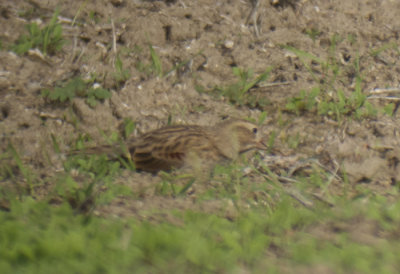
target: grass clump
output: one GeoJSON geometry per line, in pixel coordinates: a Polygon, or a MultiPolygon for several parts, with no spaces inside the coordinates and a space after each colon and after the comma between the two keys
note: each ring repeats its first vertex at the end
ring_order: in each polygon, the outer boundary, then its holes
{"type": "Polygon", "coordinates": [[[23,54],[27,53],[31,49],[37,48],[45,55],[52,55],[61,49],[65,42],[62,33],[62,26],[57,21],[59,13],[60,11],[56,10],[52,18],[48,24],[42,28],[39,27],[37,23],[31,23],[25,26],[29,34],[24,34],[19,37],[15,44],[11,46],[11,50],[18,54],[23,54]]]}
{"type": "Polygon", "coordinates": [[[129,218],[102,218],[89,214],[78,214],[67,202],[56,206],[29,198],[12,201],[9,212],[0,211],[0,268],[1,272],[47,273],[56,271],[61,274],[74,272],[97,273],[131,273],[132,269],[140,273],[157,272],[194,273],[204,273],[248,271],[254,273],[293,271],[303,268],[310,270],[326,269],[332,272],[359,272],[368,273],[385,272],[390,273],[399,267],[397,255],[400,249],[400,242],[394,238],[390,242],[382,239],[371,244],[365,243],[351,231],[353,226],[361,227],[375,221],[378,229],[385,227],[387,232],[396,233],[400,218],[398,212],[399,202],[390,202],[382,198],[369,196],[359,199],[337,200],[337,209],[330,209],[325,206],[316,206],[312,210],[298,205],[292,198],[282,192],[271,207],[254,206],[251,210],[240,210],[232,220],[218,215],[195,212],[186,210],[174,213],[174,218],[179,221],[179,225],[163,222],[156,224],[145,221],[140,222],[129,218]]]}
{"type": "MultiPolygon", "coordinates": [[[[346,96],[342,90],[338,90],[335,96],[328,98],[327,96],[323,96],[320,87],[316,87],[308,92],[304,90],[300,91],[299,95],[288,99],[288,102],[284,108],[288,111],[294,112],[298,115],[305,112],[315,112],[321,115],[325,115],[339,121],[348,116],[352,116],[356,118],[369,117],[375,117],[378,111],[366,100],[367,96],[361,92],[361,88],[357,88],[350,96],[346,96]]],[[[387,108],[387,113],[389,113],[391,109],[387,108]]]]}
{"type": "Polygon", "coordinates": [[[100,101],[111,97],[111,92],[93,83],[93,80],[85,81],[80,77],[76,77],[60,84],[52,90],[48,89],[42,90],[42,96],[46,98],[52,102],[58,102],[62,103],[68,101],[72,101],[73,98],[77,97],[81,97],[86,98],[86,102],[90,107],[95,107],[99,100],[100,101]]]}
{"type": "Polygon", "coordinates": [[[0,182],[10,182],[6,184],[0,186],[0,200],[7,201],[15,198],[19,199],[26,195],[36,196],[36,190],[42,186],[44,182],[40,178],[31,167],[24,162],[19,152],[15,148],[11,142],[7,148],[4,152],[0,153],[0,182]]]}
{"type": "Polygon", "coordinates": [[[124,84],[131,76],[130,72],[128,69],[124,68],[123,63],[119,55],[118,54],[115,60],[115,67],[114,78],[116,82],[117,87],[119,88],[121,84],[124,84]]]}
{"type": "Polygon", "coordinates": [[[252,69],[248,69],[248,70],[237,67],[233,67],[232,71],[234,75],[238,80],[233,83],[225,87],[219,87],[217,86],[209,90],[200,85],[195,86],[198,92],[204,92],[213,94],[217,94],[227,98],[233,104],[239,106],[245,105],[254,108],[258,107],[262,108],[268,104],[268,101],[263,97],[260,98],[255,95],[251,94],[249,91],[260,83],[266,81],[272,68],[267,68],[264,72],[254,77],[254,73],[252,69]]]}
{"type": "MultiPolygon", "coordinates": [[[[164,67],[161,58],[153,46],[150,44],[148,44],[150,56],[149,61],[142,61],[141,59],[136,62],[136,69],[140,72],[144,73],[147,76],[153,76],[161,78],[179,74],[183,71],[182,70],[186,71],[188,66],[189,66],[194,58],[201,54],[201,52],[196,53],[190,58],[177,63],[169,69],[164,67]]],[[[137,46],[135,50],[139,55],[143,53],[143,49],[137,46]]]]}
{"type": "MultiPolygon", "coordinates": [[[[48,193],[43,200],[57,203],[64,202],[68,203],[77,212],[87,214],[91,212],[100,204],[108,203],[118,196],[131,196],[131,191],[126,186],[120,185],[115,185],[111,186],[115,176],[119,174],[121,169],[120,162],[116,161],[109,161],[105,155],[71,155],[63,163],[64,170],[53,177],[46,177],[40,176],[22,160],[18,153],[11,144],[7,151],[0,155],[0,180],[4,183],[0,189],[0,209],[8,210],[10,204],[32,198],[39,199],[40,195],[44,190],[48,193]],[[50,183],[51,187],[48,189],[50,183]]],[[[54,146],[58,148],[58,143],[53,138],[54,146]]],[[[50,167],[53,162],[48,162],[50,167]]]]}
{"type": "Polygon", "coordinates": [[[55,188],[56,194],[69,203],[71,207],[79,212],[91,212],[99,203],[102,204],[109,202],[118,195],[130,195],[130,190],[123,186],[115,186],[110,188],[114,178],[120,171],[121,167],[119,162],[109,161],[105,155],[91,155],[87,156],[81,155],[77,155],[69,158],[64,164],[64,169],[66,173],[61,176],[60,177],[55,188]],[[74,176],[71,174],[80,174],[74,176]]]}
{"type": "Polygon", "coordinates": [[[286,49],[297,55],[314,80],[318,85],[309,91],[300,91],[299,95],[289,99],[285,107],[288,111],[294,112],[298,115],[303,112],[315,112],[321,115],[328,116],[338,121],[347,116],[352,116],[356,118],[369,117],[375,117],[379,111],[367,101],[367,97],[362,90],[362,76],[360,72],[359,56],[355,60],[348,69],[354,74],[354,80],[355,86],[353,90],[349,92],[336,88],[335,86],[343,73],[343,69],[336,57],[336,52],[337,44],[341,41],[340,37],[334,35],[331,40],[331,44],[328,51],[328,58],[322,59],[312,54],[295,48],[290,46],[285,46],[286,49]],[[315,64],[319,66],[320,71],[316,72],[315,64]]]}

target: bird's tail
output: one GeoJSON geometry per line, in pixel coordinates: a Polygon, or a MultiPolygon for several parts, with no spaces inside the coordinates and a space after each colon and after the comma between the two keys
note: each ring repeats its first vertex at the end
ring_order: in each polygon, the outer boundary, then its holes
{"type": "Polygon", "coordinates": [[[131,159],[131,157],[129,151],[126,146],[127,145],[121,144],[118,144],[114,145],[105,145],[93,147],[83,148],[85,149],[74,150],[70,151],[67,155],[105,155],[111,160],[116,160],[121,158],[131,159]]]}

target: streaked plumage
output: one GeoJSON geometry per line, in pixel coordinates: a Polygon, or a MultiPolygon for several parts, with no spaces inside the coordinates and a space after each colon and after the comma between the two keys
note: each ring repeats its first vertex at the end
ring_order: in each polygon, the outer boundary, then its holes
{"type": "MultiPolygon", "coordinates": [[[[170,126],[151,131],[141,136],[127,140],[126,145],[126,149],[138,170],[153,172],[164,170],[169,170],[182,167],[187,165],[191,166],[202,165],[211,165],[224,160],[234,160],[240,154],[253,149],[266,149],[265,145],[262,141],[261,135],[256,124],[243,120],[228,120],[220,123],[213,127],[206,127],[194,125],[182,125],[170,126]]],[[[105,146],[86,149],[83,153],[104,153],[113,158],[125,155],[119,144],[118,146],[105,146]]]]}

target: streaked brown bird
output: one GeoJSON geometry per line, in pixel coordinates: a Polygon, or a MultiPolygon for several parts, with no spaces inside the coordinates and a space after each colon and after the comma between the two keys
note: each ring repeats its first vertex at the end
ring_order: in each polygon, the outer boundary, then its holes
{"type": "Polygon", "coordinates": [[[123,157],[127,154],[134,162],[136,169],[151,172],[156,172],[162,170],[166,171],[187,166],[195,167],[202,166],[211,166],[218,162],[226,160],[233,160],[237,158],[239,154],[255,149],[264,150],[268,147],[263,143],[258,126],[248,121],[242,120],[226,120],[212,127],[207,127],[195,125],[178,125],[165,127],[151,131],[141,136],[127,140],[125,152],[121,145],[111,145],[89,148],[82,151],[83,153],[94,154],[106,154],[112,158],[123,157]]]}

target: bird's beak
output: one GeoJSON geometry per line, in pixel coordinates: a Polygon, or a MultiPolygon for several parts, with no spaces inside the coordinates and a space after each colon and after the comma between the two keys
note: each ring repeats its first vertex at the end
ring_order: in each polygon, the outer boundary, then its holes
{"type": "Polygon", "coordinates": [[[268,148],[266,144],[261,140],[260,141],[256,143],[256,148],[262,150],[267,150],[268,148]]]}

